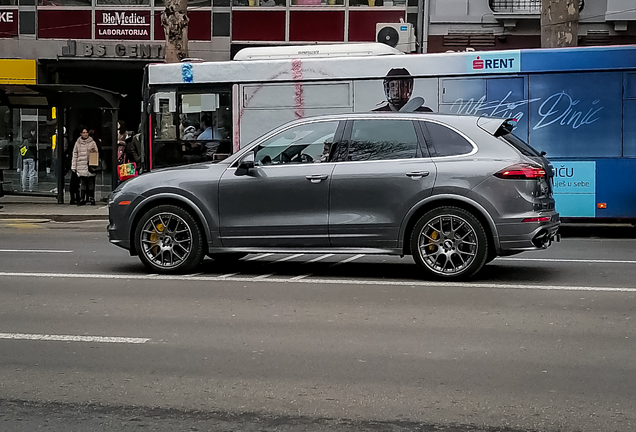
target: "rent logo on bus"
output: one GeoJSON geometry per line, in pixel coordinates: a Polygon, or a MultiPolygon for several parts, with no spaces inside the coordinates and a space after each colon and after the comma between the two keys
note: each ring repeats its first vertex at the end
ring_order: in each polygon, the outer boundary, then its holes
{"type": "Polygon", "coordinates": [[[518,72],[520,69],[520,62],[519,53],[515,51],[503,53],[499,53],[495,54],[481,53],[475,56],[470,56],[468,60],[468,71],[475,73],[491,72],[495,73],[500,72],[518,72]]]}

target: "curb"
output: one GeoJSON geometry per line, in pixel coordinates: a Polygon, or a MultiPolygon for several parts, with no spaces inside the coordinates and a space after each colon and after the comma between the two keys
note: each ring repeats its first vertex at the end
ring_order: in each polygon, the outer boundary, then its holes
{"type": "Polygon", "coordinates": [[[50,221],[61,222],[90,221],[103,221],[104,223],[108,223],[108,215],[71,215],[61,214],[57,215],[49,214],[30,214],[0,213],[0,220],[41,220],[46,219],[50,221]]]}

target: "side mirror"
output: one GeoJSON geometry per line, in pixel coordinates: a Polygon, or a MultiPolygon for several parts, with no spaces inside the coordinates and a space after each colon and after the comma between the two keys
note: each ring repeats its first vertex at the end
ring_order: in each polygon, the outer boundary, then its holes
{"type": "Polygon", "coordinates": [[[248,174],[250,169],[253,169],[255,165],[254,164],[254,153],[250,153],[244,157],[240,162],[235,172],[236,177],[237,176],[243,176],[248,174]]]}

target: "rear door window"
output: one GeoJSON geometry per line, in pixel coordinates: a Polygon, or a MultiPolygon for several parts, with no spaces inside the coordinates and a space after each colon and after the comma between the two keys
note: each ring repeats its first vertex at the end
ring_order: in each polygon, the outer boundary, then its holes
{"type": "Polygon", "coordinates": [[[346,160],[353,161],[363,161],[409,159],[418,157],[418,141],[416,132],[412,121],[408,120],[373,119],[353,120],[351,128],[351,132],[348,149],[348,156],[346,160]]]}
{"type": "Polygon", "coordinates": [[[444,125],[431,122],[420,122],[427,138],[430,153],[433,156],[439,157],[465,155],[471,153],[474,148],[472,144],[457,132],[444,125]]]}

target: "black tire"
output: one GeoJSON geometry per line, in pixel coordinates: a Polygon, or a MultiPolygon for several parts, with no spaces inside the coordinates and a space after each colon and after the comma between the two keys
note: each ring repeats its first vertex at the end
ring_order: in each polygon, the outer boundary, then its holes
{"type": "Polygon", "coordinates": [[[489,247],[485,230],[479,220],[468,211],[457,207],[445,206],[430,211],[421,217],[414,227],[411,237],[411,252],[416,263],[429,275],[439,279],[448,280],[466,279],[472,277],[484,266],[489,255],[489,247]]]}
{"type": "Polygon", "coordinates": [[[150,210],[143,215],[135,228],[135,246],[141,261],[150,271],[158,273],[184,273],[191,270],[201,263],[204,255],[204,237],[198,223],[191,214],[182,208],[174,205],[161,205],[150,210]]]}
{"type": "Polygon", "coordinates": [[[207,254],[210,258],[219,263],[231,263],[235,262],[248,255],[249,254],[239,252],[237,253],[215,253],[207,254]]]}

